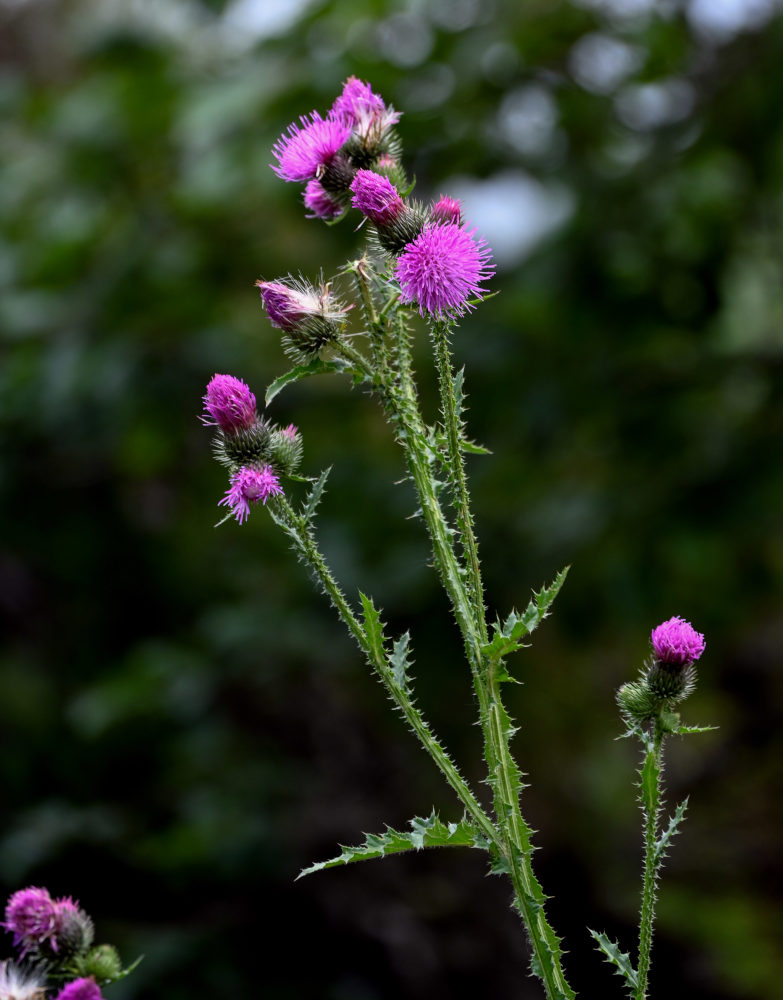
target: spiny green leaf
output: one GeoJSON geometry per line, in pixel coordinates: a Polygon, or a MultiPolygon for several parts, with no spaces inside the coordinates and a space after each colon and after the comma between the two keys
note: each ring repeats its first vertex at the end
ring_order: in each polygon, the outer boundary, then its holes
{"type": "Polygon", "coordinates": [[[273,381],[266,390],[265,401],[267,407],[280,391],[288,385],[310,376],[320,374],[342,372],[349,368],[348,362],[342,360],[324,361],[319,356],[310,361],[296,366],[273,381]]]}
{"type": "Polygon", "coordinates": [[[565,567],[557,576],[551,585],[535,594],[522,615],[513,610],[504,623],[497,621],[494,626],[494,632],[492,640],[484,646],[482,652],[495,663],[523,646],[522,639],[531,633],[546,616],[566,577],[569,567],[565,567]]]}
{"type": "Polygon", "coordinates": [[[630,958],[630,954],[621,952],[618,944],[609,940],[605,933],[600,933],[588,928],[589,932],[598,944],[598,948],[602,953],[608,962],[615,966],[618,974],[624,977],[631,992],[638,987],[638,978],[630,958]]]}
{"type": "Polygon", "coordinates": [[[386,657],[384,646],[385,638],[379,612],[375,607],[371,599],[360,591],[360,598],[364,614],[364,629],[368,644],[377,660],[382,660],[386,657]]]}
{"type": "Polygon", "coordinates": [[[429,847],[462,846],[487,850],[487,842],[467,820],[443,824],[433,810],[428,818],[416,817],[410,821],[411,832],[397,831],[388,827],[385,833],[366,835],[364,844],[354,847],[343,847],[340,855],[327,861],[314,864],[301,872],[298,878],[314,872],[351,863],[429,847]]]}
{"type": "Polygon", "coordinates": [[[675,834],[679,832],[678,828],[680,824],[684,819],[688,803],[687,796],[677,807],[669,822],[667,827],[655,843],[654,854],[654,864],[657,865],[663,858],[665,852],[675,834]]]}
{"type": "Polygon", "coordinates": [[[410,685],[409,669],[413,662],[409,659],[410,647],[410,633],[406,632],[394,643],[393,652],[387,657],[391,668],[394,681],[403,692],[409,693],[410,685]]]}
{"type": "Polygon", "coordinates": [[[687,726],[683,725],[673,730],[674,734],[679,735],[701,733],[718,730],[719,726],[687,726]]]}
{"type": "Polygon", "coordinates": [[[310,521],[323,494],[326,482],[331,470],[331,466],[323,471],[313,485],[302,508],[302,516],[305,521],[310,521]]]}

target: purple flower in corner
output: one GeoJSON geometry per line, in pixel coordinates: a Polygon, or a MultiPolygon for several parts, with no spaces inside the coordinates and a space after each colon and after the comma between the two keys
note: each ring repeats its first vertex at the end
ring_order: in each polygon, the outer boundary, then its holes
{"type": "Polygon", "coordinates": [[[335,201],[318,180],[313,179],[307,182],[303,197],[305,207],[310,210],[309,218],[320,218],[330,220],[336,218],[342,214],[344,210],[342,205],[335,201]]]}
{"type": "Polygon", "coordinates": [[[57,995],[55,1000],[103,1000],[101,991],[96,981],[91,977],[77,979],[67,984],[57,995]]]}
{"type": "Polygon", "coordinates": [[[329,113],[330,117],[349,126],[355,125],[358,120],[368,115],[383,113],[386,109],[385,103],[381,97],[373,93],[371,86],[355,77],[351,76],[344,85],[342,93],[335,101],[329,113]]]}
{"type": "Polygon", "coordinates": [[[241,525],[249,515],[251,503],[257,503],[260,499],[265,505],[270,496],[278,495],[283,493],[278,477],[269,465],[265,465],[260,470],[248,467],[244,467],[232,475],[230,480],[231,484],[223,499],[219,501],[219,505],[225,505],[229,506],[233,515],[241,525]]]}
{"type": "Polygon", "coordinates": [[[272,152],[278,161],[278,165],[271,164],[273,170],[282,180],[303,182],[319,177],[324,169],[334,158],[351,134],[351,128],[342,122],[332,118],[325,120],[315,111],[309,117],[301,116],[301,127],[294,122],[274,146],[272,152]]]}
{"type": "Polygon", "coordinates": [[[401,253],[396,264],[395,275],[401,286],[401,301],[408,303],[417,302],[422,315],[426,313],[441,319],[453,319],[462,315],[472,307],[469,301],[472,297],[481,298],[486,290],[480,285],[495,273],[491,261],[491,250],[483,239],[474,239],[475,231],[454,224],[430,223],[401,253]]]}
{"type": "Polygon", "coordinates": [[[653,629],[651,635],[651,641],[656,659],[663,663],[684,666],[688,665],[701,657],[706,645],[703,634],[697,632],[689,623],[680,617],[675,616],[653,629]]]}
{"type": "Polygon", "coordinates": [[[244,381],[230,375],[215,374],[208,385],[203,400],[207,417],[201,417],[203,424],[217,426],[226,434],[235,434],[254,425],[257,419],[256,398],[244,381]]]}
{"type": "Polygon", "coordinates": [[[399,218],[405,210],[404,204],[397,190],[388,178],[366,169],[358,169],[350,188],[353,194],[352,205],[359,210],[377,226],[382,227],[387,226],[399,218]]]}
{"type": "Polygon", "coordinates": [[[23,956],[48,942],[56,952],[56,943],[55,936],[59,927],[58,914],[58,905],[51,897],[46,888],[28,887],[14,893],[9,899],[6,907],[3,925],[7,931],[12,932],[14,946],[22,945],[21,955],[23,956]]]}

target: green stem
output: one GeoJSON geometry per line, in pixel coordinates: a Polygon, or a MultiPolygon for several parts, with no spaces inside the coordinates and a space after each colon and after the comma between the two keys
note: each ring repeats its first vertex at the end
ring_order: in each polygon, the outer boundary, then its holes
{"type": "MultiPolygon", "coordinates": [[[[410,351],[403,319],[398,317],[395,333],[394,367],[400,379],[394,387],[386,386],[386,401],[398,430],[398,438],[404,450],[430,537],[435,561],[452,604],[465,645],[479,704],[480,717],[485,736],[485,756],[495,797],[495,813],[502,836],[501,849],[514,890],[516,904],[527,930],[534,956],[534,965],[544,984],[548,1000],[571,1000],[575,995],[568,985],[562,969],[560,943],[544,914],[544,895],[532,871],[529,830],[520,813],[518,771],[509,750],[510,723],[503,707],[496,678],[489,676],[482,647],[487,640],[483,604],[472,602],[464,581],[465,574],[453,549],[450,532],[437,497],[431,475],[426,432],[420,413],[410,362],[410,351]]],[[[453,389],[445,408],[451,446],[459,453],[457,415],[453,389]]],[[[472,536],[472,521],[468,508],[463,519],[472,536]]],[[[440,380],[453,386],[448,359],[448,377],[440,380]]],[[[480,593],[480,574],[474,576],[480,593]]],[[[467,509],[467,489],[462,497],[467,509]]]]}
{"type": "Polygon", "coordinates": [[[447,436],[449,470],[454,504],[468,575],[471,604],[475,612],[475,620],[483,641],[487,642],[487,632],[484,603],[484,591],[467,485],[461,439],[460,416],[454,390],[454,378],[448,339],[449,327],[445,324],[439,323],[432,326],[432,338],[434,346],[442,408],[447,436]]]}
{"type": "Polygon", "coordinates": [[[644,820],[645,861],[644,866],[637,974],[637,985],[634,1000],[646,1000],[656,900],[656,877],[659,861],[656,857],[656,848],[661,797],[662,757],[663,733],[657,723],[652,743],[648,748],[642,771],[642,799],[644,820]]]}
{"type": "Polygon", "coordinates": [[[340,617],[378,674],[387,691],[402,712],[406,720],[488,841],[501,848],[498,832],[443,747],[435,737],[421,713],[412,703],[404,689],[397,683],[384,655],[370,641],[364,628],[353,612],[339,585],[333,576],[319,548],[305,519],[297,514],[285,498],[280,496],[269,501],[269,508],[275,521],[285,529],[299,553],[311,568],[334,605],[340,617]]]}

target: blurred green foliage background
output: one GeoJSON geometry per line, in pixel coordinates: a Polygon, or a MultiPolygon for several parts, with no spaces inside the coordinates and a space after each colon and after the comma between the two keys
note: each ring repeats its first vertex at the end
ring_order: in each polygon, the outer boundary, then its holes
{"type": "MultiPolygon", "coordinates": [[[[633,943],[640,850],[634,747],[622,741],[612,694],[645,657],[650,627],[679,613],[707,635],[708,645],[686,721],[719,723],[720,731],[671,744],[668,800],[691,793],[691,813],[665,873],[654,956],[652,991],[723,1000],[777,996],[781,977],[781,763],[783,229],[783,17],[775,0],[527,0],[232,0],[0,0],[0,435],[2,653],[0,661],[0,884],[6,894],[28,883],[78,897],[128,961],[143,951],[142,967],[109,994],[116,999],[199,996],[376,1000],[479,996],[538,997],[505,886],[471,853],[437,852],[330,872],[293,884],[298,869],[369,832],[436,808],[457,819],[456,805],[263,512],[213,531],[225,482],[197,418],[204,386],[215,371],[240,375],[258,392],[287,366],[252,284],[293,272],[332,274],[361,244],[350,220],[333,229],[304,218],[298,186],[281,184],[268,168],[272,143],[299,114],[328,108],[348,74],[358,74],[401,111],[407,166],[421,196],[456,193],[497,252],[499,293],[461,325],[455,352],[468,369],[471,433],[494,453],[470,462],[491,612],[508,613],[567,562],[574,566],[553,615],[514,667],[525,684],[512,692],[517,754],[531,781],[524,805],[538,833],[537,869],[566,942],[573,983],[584,998],[619,995],[620,983],[592,949],[586,925],[633,943]]],[[[443,738],[476,781],[481,773],[469,680],[433,573],[395,446],[374,401],[333,377],[297,385],[273,402],[273,418],[303,429],[306,473],[335,466],[320,518],[321,540],[348,592],[372,592],[394,632],[412,628],[421,700],[443,738]]],[[[433,380],[423,341],[418,364],[431,413],[433,380]]]]}

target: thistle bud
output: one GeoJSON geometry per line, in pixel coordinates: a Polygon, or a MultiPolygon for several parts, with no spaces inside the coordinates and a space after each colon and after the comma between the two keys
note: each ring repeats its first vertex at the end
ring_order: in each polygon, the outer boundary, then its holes
{"type": "Polygon", "coordinates": [[[112,981],[118,978],[122,971],[122,967],[119,955],[116,949],[108,944],[102,944],[92,949],[79,963],[80,971],[86,976],[91,976],[100,981],[112,981]]]}
{"type": "Polygon", "coordinates": [[[453,224],[460,226],[463,222],[460,202],[450,197],[442,195],[437,201],[433,203],[430,209],[430,221],[434,223],[453,224]]]}
{"type": "Polygon", "coordinates": [[[274,430],[270,435],[269,448],[269,453],[272,463],[286,475],[290,475],[296,472],[301,462],[302,456],[302,437],[295,425],[289,424],[286,428],[274,430]]]}
{"type": "Polygon", "coordinates": [[[425,222],[422,213],[405,205],[397,190],[388,178],[369,170],[359,169],[356,174],[351,185],[351,190],[353,194],[352,205],[357,208],[374,224],[381,247],[391,253],[398,253],[420,233],[425,222]]]}
{"type": "Polygon", "coordinates": [[[296,358],[309,360],[328,344],[337,340],[345,323],[345,316],[348,310],[340,305],[326,284],[317,289],[303,282],[292,282],[290,286],[281,282],[267,282],[258,280],[255,285],[260,289],[262,301],[272,324],[284,332],[283,344],[285,349],[296,358]]]}
{"type": "Polygon", "coordinates": [[[408,188],[408,182],[403,168],[398,159],[387,153],[382,153],[372,165],[373,171],[387,178],[398,190],[408,188]]]}

